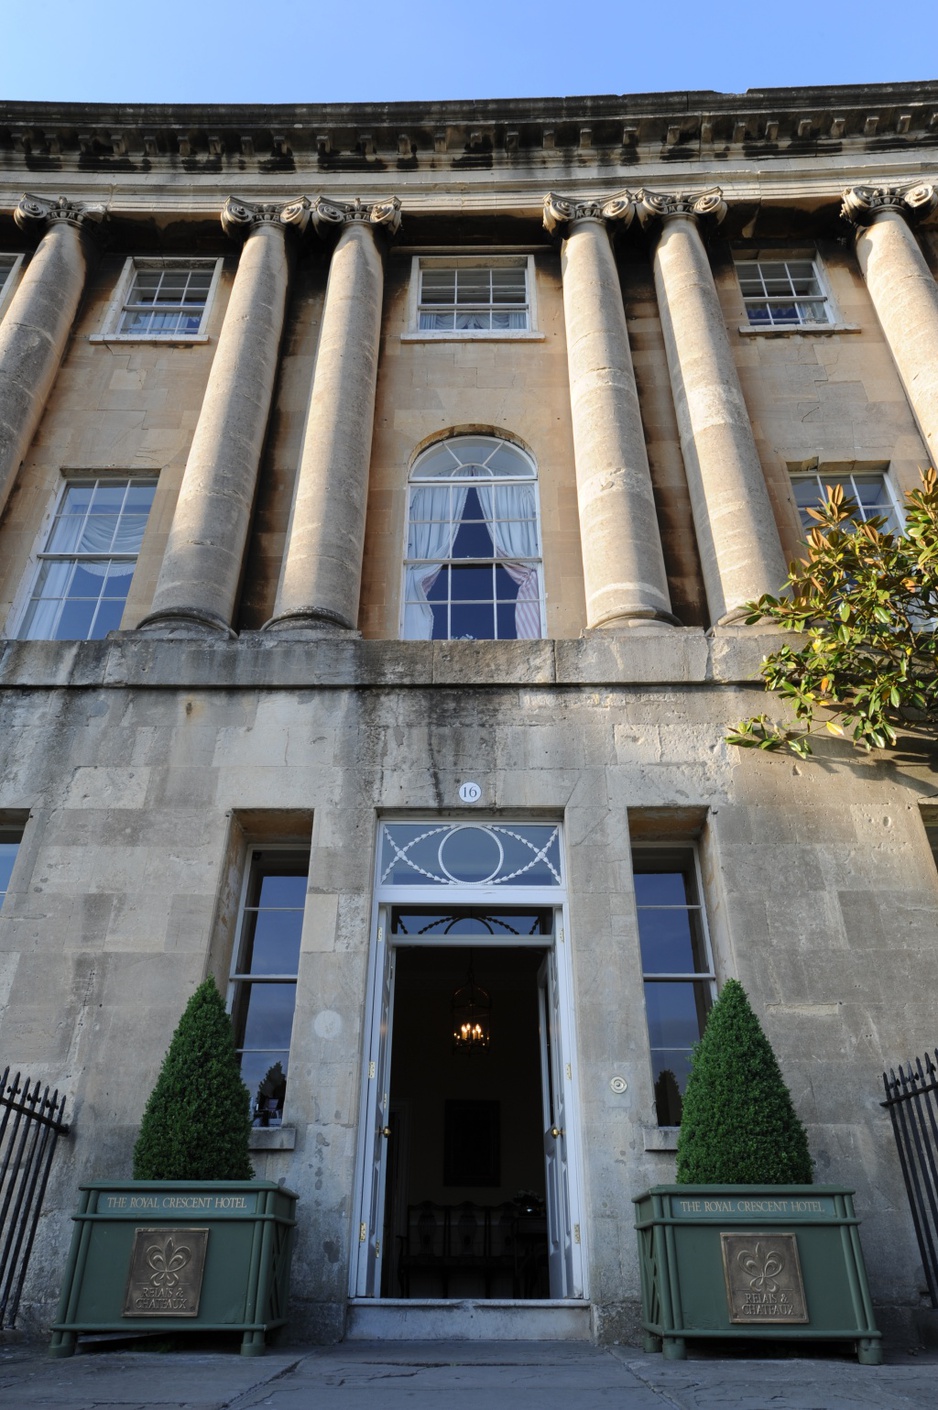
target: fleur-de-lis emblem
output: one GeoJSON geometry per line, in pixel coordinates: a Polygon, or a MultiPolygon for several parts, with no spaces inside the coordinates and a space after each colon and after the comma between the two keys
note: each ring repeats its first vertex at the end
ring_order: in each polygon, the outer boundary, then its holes
{"type": "Polygon", "coordinates": [[[757,1242],[753,1249],[742,1249],[737,1256],[738,1263],[747,1276],[752,1291],[774,1294],[778,1289],[777,1277],[783,1271],[784,1261],[779,1251],[764,1246],[761,1242],[757,1242]]]}
{"type": "Polygon", "coordinates": [[[184,1245],[176,1246],[172,1237],[168,1237],[163,1244],[155,1243],[149,1246],[146,1251],[146,1260],[149,1267],[154,1270],[150,1281],[153,1286],[170,1288],[178,1284],[180,1272],[191,1260],[191,1249],[184,1245]]]}

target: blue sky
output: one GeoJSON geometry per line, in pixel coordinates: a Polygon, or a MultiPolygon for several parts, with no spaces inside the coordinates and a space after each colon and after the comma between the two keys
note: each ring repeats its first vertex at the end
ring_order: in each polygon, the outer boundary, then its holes
{"type": "Polygon", "coordinates": [[[421,100],[648,92],[696,88],[736,93],[755,87],[912,80],[935,77],[938,66],[938,0],[908,0],[894,7],[881,0],[856,0],[818,5],[734,5],[725,0],[564,0],[456,3],[441,0],[333,0],[328,5],[279,0],[248,4],[245,0],[165,0],[153,7],[122,0],[49,0],[7,8],[0,51],[0,99],[124,102],[305,102],[421,100]]]}

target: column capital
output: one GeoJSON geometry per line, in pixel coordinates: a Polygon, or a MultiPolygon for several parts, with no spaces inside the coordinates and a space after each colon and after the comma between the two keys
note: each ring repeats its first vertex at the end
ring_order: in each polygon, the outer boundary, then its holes
{"type": "Polygon", "coordinates": [[[613,196],[581,199],[565,197],[549,191],[543,201],[543,226],[552,235],[561,227],[582,220],[592,220],[606,223],[614,221],[621,222],[623,228],[628,228],[635,214],[634,198],[630,192],[623,191],[613,196]]]}
{"type": "Polygon", "coordinates": [[[23,195],[14,211],[14,221],[22,231],[40,236],[56,224],[66,224],[85,232],[92,231],[107,219],[107,207],[102,204],[88,204],[71,200],[64,196],[52,199],[28,194],[23,195]]]}
{"type": "Polygon", "coordinates": [[[396,236],[401,224],[401,198],[392,196],[382,200],[367,204],[356,198],[354,202],[344,203],[320,197],[311,205],[311,220],[316,233],[322,236],[333,230],[338,232],[351,224],[365,224],[375,228],[383,228],[390,237],[396,236]]]}
{"type": "Polygon", "coordinates": [[[907,220],[924,217],[938,205],[938,188],[932,183],[921,182],[907,185],[873,187],[861,186],[843,189],[841,216],[856,227],[863,227],[869,224],[882,212],[891,211],[899,214],[907,220]]]}
{"type": "Polygon", "coordinates": [[[307,197],[302,196],[287,204],[273,203],[255,203],[229,195],[222,209],[220,219],[225,234],[233,238],[244,238],[258,227],[267,224],[275,224],[294,229],[301,233],[305,230],[308,223],[311,204],[307,197]]]}
{"type": "Polygon", "coordinates": [[[715,186],[700,192],[683,193],[673,192],[654,192],[644,188],[636,193],[637,212],[642,225],[646,227],[658,221],[663,223],[675,218],[689,218],[696,221],[707,220],[713,223],[720,223],[726,214],[727,206],[720,187],[715,186]]]}

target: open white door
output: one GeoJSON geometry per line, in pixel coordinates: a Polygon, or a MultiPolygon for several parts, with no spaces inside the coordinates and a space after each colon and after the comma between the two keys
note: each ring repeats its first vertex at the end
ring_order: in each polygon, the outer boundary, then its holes
{"type": "Polygon", "coordinates": [[[580,1243],[578,1215],[573,1206],[567,1127],[571,1105],[569,1091],[572,1069],[565,1059],[563,1030],[556,952],[552,949],[545,957],[538,974],[540,1035],[550,1296],[554,1299],[579,1297],[583,1295],[582,1251],[580,1243]]]}
{"type": "Polygon", "coordinates": [[[379,1298],[381,1290],[382,1243],[389,1129],[389,1102],[394,976],[394,950],[385,937],[385,927],[383,921],[378,931],[379,963],[373,994],[370,1021],[370,1038],[367,1062],[363,1122],[365,1136],[364,1173],[354,1296],[379,1298]]]}

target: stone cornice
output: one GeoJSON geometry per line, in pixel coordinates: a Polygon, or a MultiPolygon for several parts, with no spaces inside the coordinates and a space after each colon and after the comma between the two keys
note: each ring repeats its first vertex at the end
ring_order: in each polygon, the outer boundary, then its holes
{"type": "Polygon", "coordinates": [[[635,214],[634,198],[630,192],[624,191],[610,197],[586,198],[564,197],[550,191],[543,199],[543,225],[552,235],[562,226],[583,220],[592,220],[606,222],[621,222],[622,228],[628,228],[635,214]]]}
{"type": "Polygon", "coordinates": [[[397,234],[401,224],[401,201],[396,195],[383,200],[367,203],[357,199],[353,202],[339,202],[320,197],[311,204],[311,220],[316,233],[322,235],[332,230],[338,231],[347,225],[360,223],[383,229],[392,237],[397,234]]]}
{"type": "Polygon", "coordinates": [[[721,187],[714,186],[702,192],[692,193],[656,192],[644,189],[636,193],[635,198],[640,221],[645,226],[675,218],[690,218],[718,223],[726,216],[727,208],[721,187]]]}
{"type": "Polygon", "coordinates": [[[303,195],[285,205],[280,203],[253,203],[230,195],[223,208],[220,219],[225,234],[233,238],[243,238],[260,225],[267,224],[279,224],[302,233],[309,224],[311,201],[303,195]]]}
{"type": "Polygon", "coordinates": [[[18,227],[25,232],[40,236],[51,226],[58,224],[67,224],[83,231],[93,230],[106,219],[107,211],[103,204],[88,204],[72,200],[64,196],[53,198],[24,194],[14,211],[14,219],[18,227]]]}
{"type": "Polygon", "coordinates": [[[216,171],[222,176],[228,163],[267,174],[306,170],[349,172],[507,166],[528,162],[549,163],[553,152],[576,153],[580,161],[633,166],[658,159],[689,161],[744,156],[767,162],[814,153],[913,151],[938,147],[938,82],[753,90],[738,95],[701,91],[635,95],[429,103],[292,105],[133,105],[0,103],[0,150],[27,170],[70,169],[150,172],[163,166],[188,172],[216,171]]]}
{"type": "Polygon", "coordinates": [[[938,206],[938,189],[933,183],[919,182],[910,185],[900,186],[858,186],[844,189],[841,211],[843,218],[858,227],[868,225],[880,214],[886,211],[896,212],[908,220],[925,217],[938,206]]]}

